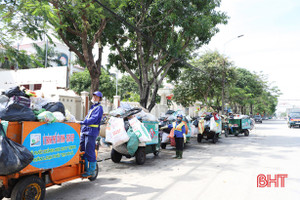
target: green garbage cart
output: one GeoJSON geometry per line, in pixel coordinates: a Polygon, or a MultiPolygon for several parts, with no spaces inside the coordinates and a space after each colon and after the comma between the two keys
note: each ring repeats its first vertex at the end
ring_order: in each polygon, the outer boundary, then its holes
{"type": "Polygon", "coordinates": [[[251,129],[251,119],[249,118],[244,118],[240,119],[229,119],[229,134],[233,134],[234,136],[238,136],[240,134],[244,134],[245,136],[249,136],[249,129],[251,129]]]}

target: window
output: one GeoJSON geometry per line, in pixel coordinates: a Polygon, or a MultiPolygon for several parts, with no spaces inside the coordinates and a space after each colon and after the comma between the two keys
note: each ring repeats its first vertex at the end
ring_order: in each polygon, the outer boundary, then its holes
{"type": "Polygon", "coordinates": [[[34,84],[34,90],[40,90],[42,85],[40,84],[34,84]]]}

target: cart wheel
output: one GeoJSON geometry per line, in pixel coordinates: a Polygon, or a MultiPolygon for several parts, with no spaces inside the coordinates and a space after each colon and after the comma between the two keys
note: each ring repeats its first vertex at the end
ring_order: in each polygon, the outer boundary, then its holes
{"type": "Polygon", "coordinates": [[[122,154],[121,154],[115,150],[113,149],[112,148],[111,154],[111,158],[114,163],[119,163],[120,162],[122,158],[122,154]]]}
{"type": "Polygon", "coordinates": [[[214,144],[217,143],[218,139],[218,134],[215,133],[213,137],[213,140],[212,141],[214,144]]]}
{"type": "Polygon", "coordinates": [[[93,181],[97,179],[99,167],[98,164],[96,164],[95,175],[88,178],[90,181],[93,181]]]}
{"type": "Polygon", "coordinates": [[[31,199],[38,200],[43,200],[45,196],[45,184],[43,180],[36,176],[29,176],[19,181],[14,187],[12,191],[11,198],[11,200],[21,200],[19,199],[26,200],[33,200],[31,199]]]}
{"type": "Polygon", "coordinates": [[[246,129],[244,132],[244,136],[249,136],[249,130],[246,129]]]}
{"type": "Polygon", "coordinates": [[[138,148],[138,149],[135,154],[136,162],[138,165],[143,165],[145,163],[146,159],[146,153],[144,148],[138,148]]]}
{"type": "Polygon", "coordinates": [[[166,149],[167,144],[165,143],[161,143],[161,147],[162,149],[166,149]]]}
{"type": "Polygon", "coordinates": [[[156,151],[153,152],[154,156],[158,156],[160,152],[156,150],[156,151]]]}
{"type": "Polygon", "coordinates": [[[198,133],[197,138],[198,143],[201,143],[203,136],[204,135],[199,134],[198,133]]]}

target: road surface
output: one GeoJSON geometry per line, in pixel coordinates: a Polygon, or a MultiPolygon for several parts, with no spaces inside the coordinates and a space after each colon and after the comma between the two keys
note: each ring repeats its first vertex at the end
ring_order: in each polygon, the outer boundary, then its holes
{"type": "MultiPolygon", "coordinates": [[[[257,199],[280,200],[284,199],[289,200],[296,200],[300,199],[300,128],[289,129],[284,121],[266,120],[261,124],[257,124],[255,130],[251,131],[249,137],[241,135],[237,137],[231,136],[226,139],[223,135],[217,144],[213,144],[209,141],[205,141],[200,144],[196,143],[196,138],[192,138],[192,140],[185,150],[182,160],[176,160],[171,158],[175,153],[174,149],[168,147],[160,153],[158,157],[148,153],[146,163],[142,166],[135,165],[135,159],[129,159],[123,158],[121,163],[116,164],[109,160],[99,163],[100,169],[98,179],[93,182],[77,180],[63,184],[62,186],[54,186],[47,189],[46,194],[46,200],[94,200],[98,199],[105,200],[180,200],[184,199],[195,200],[250,200],[257,199]],[[286,174],[289,176],[285,180],[285,187],[280,187],[276,188],[274,183],[271,187],[257,188],[257,176],[260,174],[269,174],[274,178],[275,174],[286,174]]],[[[109,154],[103,154],[104,157],[109,154]]]]}

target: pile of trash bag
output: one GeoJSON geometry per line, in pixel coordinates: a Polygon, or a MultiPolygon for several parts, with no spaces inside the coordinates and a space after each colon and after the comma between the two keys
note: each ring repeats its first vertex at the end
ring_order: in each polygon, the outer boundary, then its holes
{"type": "Polygon", "coordinates": [[[128,113],[134,110],[139,110],[136,108],[132,108],[128,103],[120,107],[110,113],[111,116],[106,125],[105,141],[112,144],[114,148],[117,147],[126,143],[127,143],[127,149],[129,155],[133,156],[137,150],[140,143],[146,143],[152,141],[152,139],[149,132],[141,121],[157,121],[157,118],[151,114],[146,112],[141,109],[135,114],[128,116],[123,117],[128,113]]]}
{"type": "Polygon", "coordinates": [[[11,88],[4,92],[0,97],[0,119],[8,121],[38,121],[50,123],[57,122],[63,122],[66,120],[69,122],[75,122],[76,120],[74,116],[70,114],[70,112],[65,109],[64,105],[60,102],[54,102],[53,100],[40,97],[33,91],[17,86],[12,88],[11,88]]]}
{"type": "Polygon", "coordinates": [[[30,164],[34,157],[32,153],[25,147],[24,146],[13,141],[8,138],[7,137],[3,126],[1,122],[0,124],[0,161],[1,159],[0,166],[0,176],[13,174],[23,169],[28,165],[30,164]]]}

